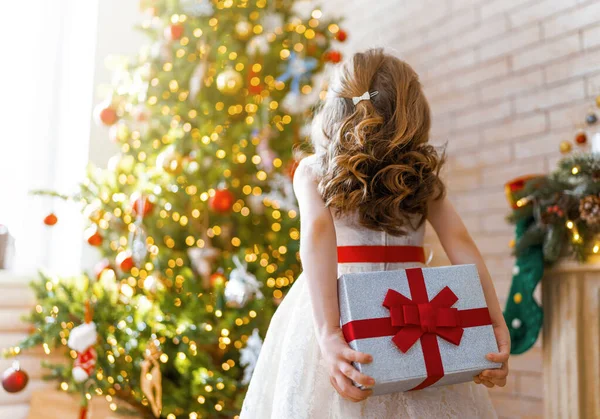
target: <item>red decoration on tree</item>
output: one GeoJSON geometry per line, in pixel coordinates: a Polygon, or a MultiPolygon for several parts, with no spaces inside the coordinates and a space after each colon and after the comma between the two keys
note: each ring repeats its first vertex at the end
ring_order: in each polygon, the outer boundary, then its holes
{"type": "Polygon", "coordinates": [[[340,29],[335,36],[336,39],[340,42],[344,42],[347,38],[348,37],[347,33],[343,30],[340,29]]]}
{"type": "Polygon", "coordinates": [[[247,81],[248,91],[250,94],[257,95],[261,93],[263,89],[262,83],[260,81],[260,72],[255,72],[253,69],[253,65],[251,65],[248,72],[248,79],[247,81]]]}
{"type": "Polygon", "coordinates": [[[99,246],[102,244],[103,240],[103,236],[99,233],[97,224],[92,224],[93,225],[86,229],[85,234],[86,241],[92,246],[99,246]]]}
{"type": "Polygon", "coordinates": [[[29,378],[27,373],[21,369],[18,361],[14,361],[12,366],[5,371],[3,375],[2,381],[2,385],[5,391],[12,393],[16,393],[22,391],[26,387],[29,378]]]}
{"type": "Polygon", "coordinates": [[[92,311],[88,300],[85,306],[85,319],[84,323],[72,329],[69,335],[68,347],[77,352],[77,357],[74,362],[72,371],[72,375],[75,381],[79,383],[86,381],[92,374],[95,368],[97,359],[97,354],[94,348],[98,337],[95,323],[92,320],[92,311]]]}
{"type": "Polygon", "coordinates": [[[215,212],[224,214],[230,212],[232,207],[235,200],[233,193],[226,188],[221,189],[217,189],[214,196],[210,198],[209,204],[210,208],[215,212]]]}
{"type": "Polygon", "coordinates": [[[212,288],[216,288],[224,286],[224,285],[227,280],[227,279],[224,274],[220,272],[215,272],[217,273],[213,273],[210,277],[210,284],[212,288]]]}
{"type": "Polygon", "coordinates": [[[117,265],[123,272],[128,273],[134,266],[132,255],[130,251],[126,250],[121,252],[117,255],[116,260],[117,265]]]}
{"type": "Polygon", "coordinates": [[[150,201],[150,199],[146,196],[141,195],[138,193],[134,193],[131,197],[132,212],[134,216],[137,216],[140,209],[142,210],[142,217],[146,217],[150,213],[151,213],[154,207],[154,203],[150,201]]]}
{"type": "Polygon", "coordinates": [[[118,120],[118,116],[116,110],[111,106],[110,102],[108,103],[100,103],[96,109],[97,121],[107,126],[111,126],[115,124],[118,120]]]}
{"type": "Polygon", "coordinates": [[[43,221],[45,225],[52,226],[56,224],[58,220],[56,215],[53,213],[51,213],[45,217],[43,221]]]}
{"type": "Polygon", "coordinates": [[[94,270],[95,278],[99,280],[102,275],[104,271],[111,269],[112,269],[110,262],[108,259],[103,259],[94,266],[94,270]]]}
{"type": "Polygon", "coordinates": [[[184,26],[180,24],[171,24],[165,31],[165,36],[170,39],[172,40],[176,40],[180,39],[183,35],[184,31],[184,26]]]}
{"type": "Polygon", "coordinates": [[[576,134],[575,141],[576,143],[580,145],[584,145],[587,141],[587,136],[585,132],[586,131],[580,131],[576,134]]]}
{"type": "Polygon", "coordinates": [[[326,61],[334,63],[339,63],[342,59],[342,53],[336,50],[331,50],[326,52],[325,52],[324,56],[325,60],[326,61]]]}

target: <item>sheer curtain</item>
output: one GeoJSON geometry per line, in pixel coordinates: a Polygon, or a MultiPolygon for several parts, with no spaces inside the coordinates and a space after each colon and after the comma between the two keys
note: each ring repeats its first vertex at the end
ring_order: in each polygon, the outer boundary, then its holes
{"type": "Polygon", "coordinates": [[[60,202],[56,199],[29,196],[31,189],[51,189],[63,192],[73,192],[84,175],[88,154],[92,101],[98,0],[31,0],[27,2],[3,2],[0,17],[0,77],[3,93],[0,103],[0,224],[5,224],[15,238],[16,251],[11,270],[21,273],[30,273],[40,268],[46,268],[62,274],[70,274],[80,271],[82,246],[82,221],[77,204],[60,202]],[[43,225],[43,218],[52,212],[58,216],[58,222],[53,228],[43,225]]]}

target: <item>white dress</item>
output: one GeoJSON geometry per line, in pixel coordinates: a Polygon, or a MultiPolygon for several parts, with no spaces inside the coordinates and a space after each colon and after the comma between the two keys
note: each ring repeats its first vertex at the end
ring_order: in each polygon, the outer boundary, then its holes
{"type": "MultiPolygon", "coordinates": [[[[332,386],[316,338],[310,297],[305,277],[301,275],[295,282],[272,318],[243,406],[240,419],[342,419],[365,418],[369,419],[410,418],[497,418],[489,397],[487,387],[470,383],[424,389],[417,391],[373,396],[364,401],[357,403],[343,399],[332,386]]],[[[424,226],[401,237],[395,237],[388,234],[367,229],[359,225],[354,216],[334,220],[338,246],[374,245],[381,246],[404,245],[423,246],[424,226]]],[[[338,274],[356,272],[400,269],[424,265],[416,263],[350,263],[338,264],[338,274]]]]}

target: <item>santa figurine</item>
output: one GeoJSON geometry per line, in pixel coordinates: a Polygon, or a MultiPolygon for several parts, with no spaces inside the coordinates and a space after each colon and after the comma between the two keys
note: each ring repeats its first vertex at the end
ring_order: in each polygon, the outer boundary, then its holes
{"type": "Polygon", "coordinates": [[[97,359],[97,354],[94,346],[97,341],[97,333],[95,323],[91,321],[92,317],[91,310],[88,302],[86,303],[85,322],[74,328],[69,335],[68,346],[77,352],[77,357],[74,362],[72,373],[73,377],[76,382],[83,382],[87,380],[94,371],[97,359]]]}

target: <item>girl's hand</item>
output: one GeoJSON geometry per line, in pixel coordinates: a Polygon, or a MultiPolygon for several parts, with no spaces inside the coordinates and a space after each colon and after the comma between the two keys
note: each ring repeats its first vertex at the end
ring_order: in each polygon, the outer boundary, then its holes
{"type": "Polygon", "coordinates": [[[371,355],[355,351],[348,345],[343,336],[342,329],[338,327],[327,333],[323,337],[320,342],[321,351],[324,359],[327,365],[331,384],[342,397],[353,402],[359,402],[364,400],[372,394],[372,390],[362,390],[354,386],[352,381],[367,386],[371,386],[375,384],[375,380],[372,378],[359,372],[350,362],[370,363],[372,359],[371,355]]]}
{"type": "Polygon", "coordinates": [[[494,325],[494,331],[499,348],[499,353],[493,353],[487,354],[486,358],[493,362],[503,363],[500,369],[490,369],[482,371],[480,374],[474,377],[474,382],[478,384],[482,384],[489,388],[493,388],[494,386],[505,387],[509,370],[508,367],[508,361],[510,353],[510,336],[506,326],[503,321],[501,325],[494,325]]]}

